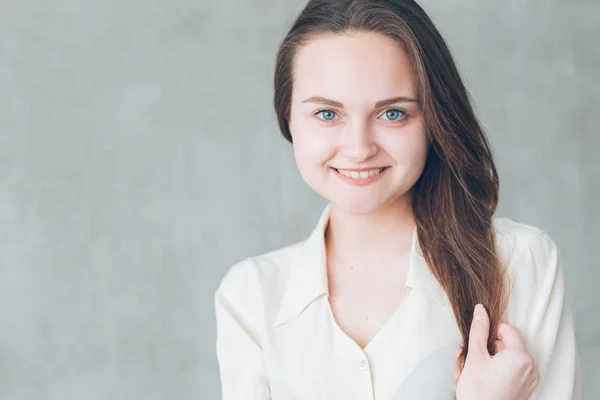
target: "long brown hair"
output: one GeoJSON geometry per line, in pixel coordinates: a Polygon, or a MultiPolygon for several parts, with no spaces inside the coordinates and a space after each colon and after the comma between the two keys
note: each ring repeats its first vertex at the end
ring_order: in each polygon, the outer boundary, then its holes
{"type": "MultiPolygon", "coordinates": [[[[404,50],[411,61],[416,78],[416,91],[430,145],[424,171],[412,190],[412,199],[420,246],[431,271],[447,294],[463,339],[463,345],[460,362],[464,362],[468,349],[469,331],[475,304],[483,303],[491,318],[491,332],[495,332],[506,306],[507,285],[504,268],[496,252],[492,218],[498,203],[499,182],[490,147],[471,105],[469,97],[448,48],[439,32],[422,8],[412,0],[311,0],[300,14],[281,44],[276,58],[274,103],[280,129],[286,139],[292,142],[288,123],[293,82],[293,63],[296,50],[310,39],[323,34],[342,34],[350,32],[376,32],[395,40],[404,50]]],[[[494,335],[490,335],[488,346],[493,355],[494,335]]]]}

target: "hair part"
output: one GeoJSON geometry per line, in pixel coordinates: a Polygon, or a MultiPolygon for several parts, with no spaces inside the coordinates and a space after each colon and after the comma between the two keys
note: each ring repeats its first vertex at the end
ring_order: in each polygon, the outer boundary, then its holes
{"type": "Polygon", "coordinates": [[[274,104],[281,133],[291,143],[292,137],[289,127],[290,106],[292,99],[295,54],[307,41],[323,35],[362,32],[378,33],[394,40],[408,55],[415,75],[417,100],[421,109],[429,142],[427,160],[422,175],[412,189],[412,203],[417,225],[419,244],[431,271],[448,296],[463,342],[459,362],[463,364],[468,350],[469,332],[475,305],[481,303],[487,308],[491,322],[491,331],[488,348],[493,355],[495,333],[506,307],[508,293],[505,270],[497,254],[492,219],[498,203],[499,182],[489,143],[474,112],[467,92],[446,43],[424,10],[414,0],[311,0],[297,18],[281,44],[277,55],[274,79],[274,104]]]}

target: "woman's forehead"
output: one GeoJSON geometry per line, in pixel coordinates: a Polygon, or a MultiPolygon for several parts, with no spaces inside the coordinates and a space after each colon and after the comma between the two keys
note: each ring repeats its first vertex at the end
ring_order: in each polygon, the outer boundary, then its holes
{"type": "Polygon", "coordinates": [[[334,97],[338,100],[359,98],[379,100],[396,96],[414,97],[414,76],[410,60],[403,50],[392,40],[380,34],[372,33],[357,33],[320,36],[311,39],[299,48],[294,61],[294,93],[300,97],[308,97],[317,95],[327,97],[334,97]]]}

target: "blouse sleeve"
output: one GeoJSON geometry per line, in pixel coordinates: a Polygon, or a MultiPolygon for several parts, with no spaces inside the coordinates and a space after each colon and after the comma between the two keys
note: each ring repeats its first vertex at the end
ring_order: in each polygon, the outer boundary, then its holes
{"type": "Polygon", "coordinates": [[[572,317],[565,298],[565,287],[559,253],[555,244],[547,234],[538,230],[528,236],[526,241],[518,246],[517,253],[511,264],[514,270],[509,311],[510,322],[520,330],[526,341],[529,351],[533,358],[540,377],[537,387],[530,400],[566,400],[579,399],[579,362],[572,317]]]}
{"type": "Polygon", "coordinates": [[[215,306],[217,329],[217,339],[216,346],[223,400],[271,400],[268,380],[263,360],[263,356],[258,333],[258,326],[259,316],[251,311],[250,302],[242,300],[241,293],[247,293],[249,281],[240,281],[241,276],[235,276],[233,269],[226,277],[215,294],[215,306]]]}

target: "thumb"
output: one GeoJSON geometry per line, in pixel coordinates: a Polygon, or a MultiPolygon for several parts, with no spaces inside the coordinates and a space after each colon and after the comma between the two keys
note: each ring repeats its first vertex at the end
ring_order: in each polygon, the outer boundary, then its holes
{"type": "Polygon", "coordinates": [[[475,308],[472,322],[469,335],[469,354],[474,352],[483,355],[489,356],[487,345],[489,335],[490,323],[489,317],[483,305],[477,304],[475,308]]]}

